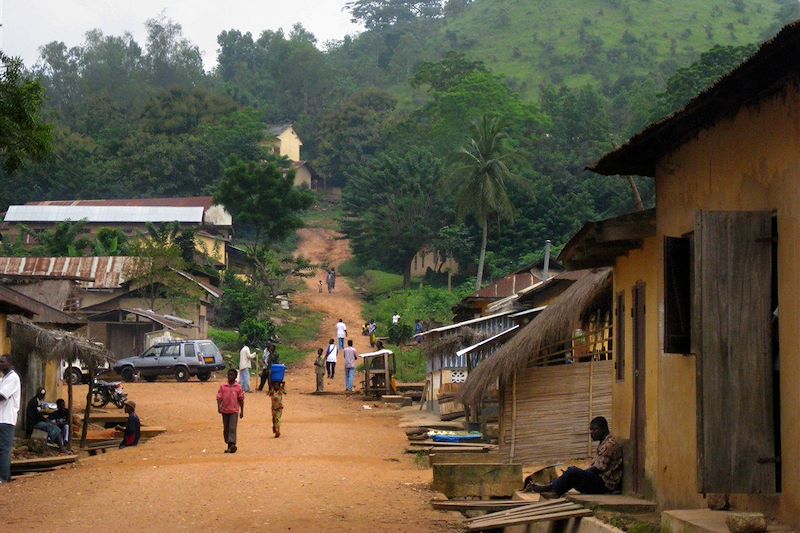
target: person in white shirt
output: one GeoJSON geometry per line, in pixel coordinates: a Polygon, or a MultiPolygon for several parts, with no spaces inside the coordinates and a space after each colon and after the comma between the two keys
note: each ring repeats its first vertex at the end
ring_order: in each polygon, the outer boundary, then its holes
{"type": "Polygon", "coordinates": [[[11,482],[10,468],[11,460],[11,454],[13,447],[15,430],[20,403],[20,393],[21,389],[19,376],[14,370],[10,356],[4,354],[0,359],[0,372],[4,373],[0,381],[0,484],[11,482]]]}
{"type": "Polygon", "coordinates": [[[328,378],[331,379],[334,377],[335,372],[335,368],[338,356],[338,349],[335,343],[334,339],[330,339],[329,344],[326,350],[326,369],[328,378]]]}
{"type": "Polygon", "coordinates": [[[248,346],[246,345],[240,350],[239,369],[239,377],[241,386],[244,392],[248,393],[251,392],[250,385],[250,372],[252,361],[256,358],[256,354],[251,352],[248,346]]]}
{"type": "Polygon", "coordinates": [[[340,318],[336,325],[336,329],[338,342],[338,349],[340,350],[344,349],[344,342],[347,335],[347,328],[345,324],[341,318],[340,318]]]}
{"type": "Polygon", "coordinates": [[[392,317],[392,325],[394,325],[399,324],[400,318],[401,318],[399,314],[395,311],[394,315],[392,317]]]}

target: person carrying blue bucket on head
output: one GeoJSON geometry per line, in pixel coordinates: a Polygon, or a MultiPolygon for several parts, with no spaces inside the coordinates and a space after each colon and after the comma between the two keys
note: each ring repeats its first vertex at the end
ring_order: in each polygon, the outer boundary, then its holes
{"type": "Polygon", "coordinates": [[[283,398],[286,394],[285,383],[285,365],[281,364],[272,364],[270,386],[268,393],[271,399],[271,404],[273,431],[275,438],[280,438],[280,427],[283,410],[283,398]]]}

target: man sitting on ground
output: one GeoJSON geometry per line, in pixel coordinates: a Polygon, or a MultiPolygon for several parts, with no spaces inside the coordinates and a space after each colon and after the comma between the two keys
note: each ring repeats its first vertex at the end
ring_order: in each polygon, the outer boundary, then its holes
{"type": "Polygon", "coordinates": [[[69,441],[69,425],[70,415],[69,411],[66,407],[65,400],[59,398],[56,402],[57,409],[48,416],[48,421],[58,427],[61,431],[63,440],[66,445],[69,441]]]}
{"type": "Polygon", "coordinates": [[[591,440],[600,442],[590,468],[585,470],[574,466],[568,468],[563,475],[546,485],[535,484],[526,479],[526,490],[543,494],[560,496],[573,488],[584,494],[607,494],[617,492],[621,489],[622,471],[622,448],[610,433],[607,420],[603,417],[595,417],[590,424],[591,440]]]}
{"type": "Polygon", "coordinates": [[[141,424],[138,416],[135,412],[136,404],[132,401],[127,401],[124,405],[124,410],[127,415],[128,413],[128,419],[124,428],[117,426],[118,430],[124,430],[124,436],[118,448],[137,446],[141,436],[141,424]]]}

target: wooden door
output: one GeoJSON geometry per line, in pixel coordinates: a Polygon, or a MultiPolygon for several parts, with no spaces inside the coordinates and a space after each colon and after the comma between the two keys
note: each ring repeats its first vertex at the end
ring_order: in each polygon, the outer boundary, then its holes
{"type": "Polygon", "coordinates": [[[634,406],[633,411],[633,447],[632,488],[635,493],[642,493],[644,489],[645,438],[646,418],[646,389],[645,384],[646,356],[646,342],[645,331],[646,319],[645,315],[646,311],[645,300],[646,296],[645,283],[639,282],[633,287],[632,296],[633,367],[634,406]]]}
{"type": "Polygon", "coordinates": [[[772,213],[768,212],[698,212],[695,222],[695,250],[696,300],[699,332],[697,362],[698,418],[698,482],[700,491],[706,493],[775,493],[776,471],[773,407],[773,379],[771,357],[771,265],[773,240],[771,236],[772,213]]]}

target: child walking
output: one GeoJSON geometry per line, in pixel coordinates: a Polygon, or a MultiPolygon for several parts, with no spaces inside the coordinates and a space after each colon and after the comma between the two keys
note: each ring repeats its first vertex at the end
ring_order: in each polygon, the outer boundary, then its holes
{"type": "Polygon", "coordinates": [[[269,395],[271,399],[273,430],[275,438],[280,438],[280,425],[283,409],[283,398],[286,393],[285,386],[285,382],[281,381],[282,382],[273,381],[270,385],[269,395]]]}
{"type": "Polygon", "coordinates": [[[229,369],[227,375],[227,383],[220,386],[216,397],[218,409],[218,412],[222,415],[224,440],[228,446],[224,453],[236,453],[237,449],[237,431],[238,419],[243,418],[244,412],[244,393],[241,387],[236,381],[238,373],[235,369],[229,369]]]}
{"type": "Polygon", "coordinates": [[[324,379],[326,372],[326,364],[323,348],[318,348],[317,355],[315,362],[314,362],[316,378],[316,394],[320,394],[324,392],[324,379]]]}

